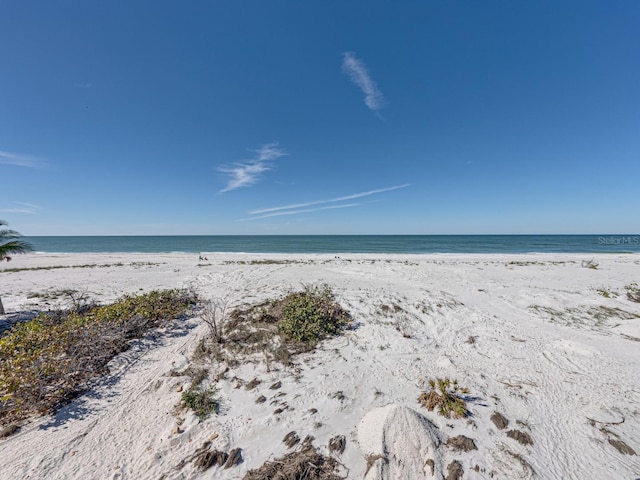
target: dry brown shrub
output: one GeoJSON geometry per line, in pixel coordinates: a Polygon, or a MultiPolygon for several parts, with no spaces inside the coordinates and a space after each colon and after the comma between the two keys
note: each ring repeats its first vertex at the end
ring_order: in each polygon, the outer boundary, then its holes
{"type": "Polygon", "coordinates": [[[196,467],[200,470],[203,471],[215,465],[220,466],[224,465],[226,463],[229,456],[226,452],[215,450],[208,450],[203,452],[196,457],[193,462],[196,467]]]}
{"type": "Polygon", "coordinates": [[[260,467],[249,471],[242,479],[247,480],[345,480],[348,476],[341,476],[339,472],[342,464],[332,457],[322,455],[316,448],[308,444],[301,449],[287,454],[272,461],[268,461],[260,467]]]}
{"type": "Polygon", "coordinates": [[[292,448],[293,447],[300,442],[300,439],[298,435],[295,431],[291,431],[283,438],[283,442],[288,448],[292,448]]]}
{"type": "Polygon", "coordinates": [[[533,445],[533,441],[531,437],[528,433],[517,430],[510,430],[507,432],[507,436],[517,441],[523,445],[533,445]]]}
{"type": "Polygon", "coordinates": [[[331,454],[332,453],[336,452],[340,455],[344,452],[346,445],[346,439],[344,435],[339,435],[332,437],[329,441],[328,447],[331,454]]]}
{"type": "Polygon", "coordinates": [[[463,435],[459,435],[455,437],[451,437],[447,440],[446,445],[452,448],[457,451],[467,452],[471,450],[478,450],[474,440],[470,438],[463,435]]]}

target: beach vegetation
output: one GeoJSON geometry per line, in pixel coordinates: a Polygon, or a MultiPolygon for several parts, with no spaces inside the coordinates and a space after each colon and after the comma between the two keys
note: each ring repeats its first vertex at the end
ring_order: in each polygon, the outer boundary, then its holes
{"type": "MultiPolygon", "coordinates": [[[[31,267],[11,268],[7,268],[0,270],[0,273],[14,273],[26,271],[45,271],[63,269],[74,269],[97,268],[104,268],[117,267],[130,266],[134,268],[137,268],[162,265],[161,263],[147,262],[132,262],[128,264],[120,262],[115,263],[99,264],[62,265],[43,266],[31,267]]],[[[166,262],[162,262],[164,265],[166,262]]]]}
{"type": "Polygon", "coordinates": [[[219,403],[215,398],[215,389],[212,387],[204,389],[194,383],[188,390],[182,392],[181,399],[184,403],[186,407],[194,411],[198,416],[202,420],[208,417],[211,413],[218,413],[219,407],[219,403]]]}
{"type": "MultiPolygon", "coordinates": [[[[0,219],[0,263],[3,261],[11,262],[11,255],[18,254],[23,254],[34,250],[31,244],[20,239],[21,235],[16,231],[5,228],[8,225],[6,221],[0,219]]],[[[6,313],[0,297],[0,315],[6,313]]]]}
{"type": "Polygon", "coordinates": [[[256,259],[254,260],[226,260],[221,263],[224,265],[236,264],[241,265],[280,265],[303,264],[311,264],[316,263],[312,260],[296,260],[290,259],[286,260],[268,259],[256,259]]]}
{"type": "Polygon", "coordinates": [[[632,283],[632,284],[626,286],[625,288],[627,292],[627,299],[631,301],[636,303],[640,303],[640,289],[636,283],[632,283]]]}
{"type": "Polygon", "coordinates": [[[194,359],[199,362],[212,357],[219,362],[225,362],[229,365],[235,365],[245,361],[265,361],[269,370],[272,362],[291,366],[293,356],[297,354],[312,351],[321,340],[338,334],[349,325],[350,316],[335,299],[330,287],[326,286],[308,287],[275,300],[270,300],[251,306],[234,308],[227,314],[228,308],[217,308],[216,323],[210,321],[211,335],[198,344],[194,353],[194,359]]]}
{"type": "Polygon", "coordinates": [[[225,325],[229,319],[230,303],[229,299],[221,298],[216,298],[205,302],[200,317],[205,324],[207,325],[211,339],[218,344],[222,344],[224,340],[224,335],[225,325]]]}
{"type": "Polygon", "coordinates": [[[25,418],[32,415],[53,412],[88,389],[92,380],[108,373],[107,364],[115,355],[128,349],[131,340],[142,337],[151,329],[168,325],[173,320],[189,313],[198,300],[192,294],[183,290],[164,290],[133,296],[125,296],[112,304],[85,308],[74,308],[43,313],[33,319],[15,325],[0,337],[0,425],[25,418]]]}
{"type": "Polygon", "coordinates": [[[333,293],[328,285],[320,287],[306,287],[301,291],[287,295],[281,302],[281,317],[278,323],[278,331],[287,337],[295,339],[296,341],[316,343],[324,338],[336,335],[348,324],[349,317],[339,304],[335,301],[333,293]]]}
{"type": "Polygon", "coordinates": [[[581,262],[581,266],[584,268],[594,269],[594,270],[598,269],[599,265],[600,264],[593,259],[589,260],[584,260],[581,262]]]}
{"type": "Polygon", "coordinates": [[[288,480],[341,480],[347,478],[340,473],[345,468],[333,455],[323,455],[318,448],[312,445],[312,440],[305,440],[297,449],[283,456],[267,461],[258,468],[250,470],[244,475],[243,480],[269,480],[273,479],[288,480]]]}
{"type": "Polygon", "coordinates": [[[466,406],[465,395],[469,393],[468,389],[460,387],[456,379],[443,378],[437,378],[428,380],[429,389],[418,396],[418,403],[430,411],[436,410],[441,415],[447,418],[464,418],[470,414],[466,406]]]}
{"type": "Polygon", "coordinates": [[[606,288],[601,288],[596,291],[605,298],[614,298],[618,297],[618,293],[612,290],[610,290],[606,288]]]}

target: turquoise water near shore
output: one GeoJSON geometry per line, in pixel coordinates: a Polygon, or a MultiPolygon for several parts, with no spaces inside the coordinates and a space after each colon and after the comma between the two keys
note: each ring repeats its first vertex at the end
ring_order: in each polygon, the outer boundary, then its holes
{"type": "Polygon", "coordinates": [[[205,253],[223,252],[230,253],[403,253],[407,254],[426,253],[612,253],[631,252],[640,253],[640,234],[620,235],[597,235],[343,235],[281,236],[51,236],[27,237],[37,251],[67,253],[102,253],[111,252],[166,253],[170,252],[205,253]]]}

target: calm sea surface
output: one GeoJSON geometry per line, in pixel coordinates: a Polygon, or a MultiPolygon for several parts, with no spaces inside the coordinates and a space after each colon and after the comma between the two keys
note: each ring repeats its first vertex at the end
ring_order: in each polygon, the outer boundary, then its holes
{"type": "Polygon", "coordinates": [[[213,253],[218,252],[255,253],[472,253],[599,253],[640,252],[640,234],[620,235],[597,235],[369,235],[257,236],[82,236],[26,237],[39,252],[77,253],[124,252],[158,253],[167,252],[213,253]]]}

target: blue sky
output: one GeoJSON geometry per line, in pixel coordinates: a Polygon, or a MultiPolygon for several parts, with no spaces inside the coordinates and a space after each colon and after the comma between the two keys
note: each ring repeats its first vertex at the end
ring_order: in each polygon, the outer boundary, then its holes
{"type": "Polygon", "coordinates": [[[182,234],[357,234],[640,233],[640,1],[514,1],[312,2],[284,1],[201,2],[60,0],[55,2],[1,2],[0,16],[0,216],[25,235],[182,234]]]}

